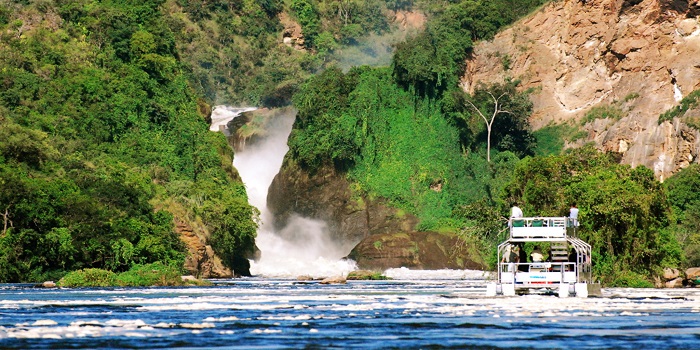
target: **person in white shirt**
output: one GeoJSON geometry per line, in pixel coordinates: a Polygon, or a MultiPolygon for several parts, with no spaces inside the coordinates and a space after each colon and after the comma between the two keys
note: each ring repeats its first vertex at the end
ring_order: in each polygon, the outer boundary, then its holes
{"type": "Polygon", "coordinates": [[[543,262],[544,258],[542,253],[539,248],[540,247],[535,246],[533,250],[530,255],[531,259],[532,262],[536,263],[543,262]]]}
{"type": "Polygon", "coordinates": [[[514,205],[511,210],[511,218],[521,218],[523,217],[523,213],[521,209],[516,205],[514,205]]]}
{"type": "Polygon", "coordinates": [[[569,217],[574,227],[578,227],[578,217],[579,209],[577,208],[575,203],[571,206],[570,210],[569,217]]]}

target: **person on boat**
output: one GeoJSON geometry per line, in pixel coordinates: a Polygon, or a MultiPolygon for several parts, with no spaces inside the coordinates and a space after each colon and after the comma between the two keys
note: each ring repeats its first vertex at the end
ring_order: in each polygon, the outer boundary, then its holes
{"type": "Polygon", "coordinates": [[[519,259],[518,252],[518,248],[519,247],[508,244],[507,246],[502,259],[501,262],[504,263],[508,263],[508,272],[512,272],[516,269],[514,267],[516,262],[517,264],[519,259]]]}
{"type": "Polygon", "coordinates": [[[502,263],[510,262],[510,255],[512,252],[512,247],[511,245],[507,245],[504,252],[503,256],[501,260],[502,263]]]}
{"type": "Polygon", "coordinates": [[[527,259],[527,254],[521,243],[518,243],[518,247],[517,245],[518,251],[518,263],[519,261],[518,270],[521,271],[525,272],[529,271],[529,267],[527,263],[526,265],[527,259]]]}
{"type": "Polygon", "coordinates": [[[574,265],[577,261],[577,254],[576,252],[572,247],[569,252],[568,259],[569,265],[567,265],[567,271],[574,271],[574,268],[573,263],[574,265]]]}
{"type": "Polygon", "coordinates": [[[578,216],[579,210],[574,202],[571,206],[569,214],[569,218],[571,221],[574,227],[578,227],[578,216]]]}
{"type": "MultiPolygon", "coordinates": [[[[518,219],[523,217],[523,213],[521,209],[516,205],[518,204],[513,204],[512,208],[511,209],[511,213],[510,218],[512,219],[508,221],[509,227],[510,227],[513,221],[513,219],[518,219]]],[[[514,226],[518,226],[517,224],[514,226]]]]}
{"type": "Polygon", "coordinates": [[[511,218],[522,218],[523,216],[523,212],[515,203],[511,209],[511,218]]]}
{"type": "Polygon", "coordinates": [[[536,263],[538,263],[543,262],[544,258],[544,257],[538,246],[535,246],[533,250],[530,255],[531,261],[531,262],[536,263]]]}

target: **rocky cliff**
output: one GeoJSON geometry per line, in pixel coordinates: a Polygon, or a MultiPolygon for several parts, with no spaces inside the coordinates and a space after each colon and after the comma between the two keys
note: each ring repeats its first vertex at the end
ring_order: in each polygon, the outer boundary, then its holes
{"type": "Polygon", "coordinates": [[[479,43],[467,63],[467,71],[462,81],[464,90],[470,92],[480,83],[502,82],[506,76],[522,80],[522,88],[536,91],[531,96],[535,108],[530,122],[536,129],[552,123],[577,122],[592,108],[599,106],[613,106],[623,112],[620,120],[599,119],[582,126],[589,136],[569,146],[574,147],[581,143],[592,141],[602,150],[620,152],[624,164],[648,166],[661,179],[697,160],[700,134],[679,120],[658,124],[659,115],[678,104],[682,97],[700,87],[700,0],[565,0],[553,1],[534,14],[501,32],[491,41],[479,43]]]}
{"type": "Polygon", "coordinates": [[[271,184],[268,194],[268,208],[276,218],[275,227],[282,228],[294,213],[304,216],[325,221],[333,240],[349,250],[364,238],[374,234],[389,233],[412,230],[417,222],[416,218],[385,205],[383,200],[364,197],[352,192],[351,184],[343,173],[338,173],[332,166],[320,168],[316,173],[311,174],[303,170],[287,156],[280,172],[271,184]]]}
{"type": "Polygon", "coordinates": [[[349,258],[353,259],[361,269],[382,271],[389,268],[400,267],[415,269],[474,269],[478,270],[486,268],[485,264],[479,260],[479,256],[474,247],[453,234],[430,232],[399,232],[388,234],[375,234],[364,239],[349,253],[349,258]]]}

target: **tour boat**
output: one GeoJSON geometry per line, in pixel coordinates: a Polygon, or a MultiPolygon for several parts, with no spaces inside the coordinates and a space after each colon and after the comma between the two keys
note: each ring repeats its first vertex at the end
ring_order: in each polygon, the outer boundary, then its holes
{"type": "Polygon", "coordinates": [[[498,260],[497,282],[487,284],[487,295],[493,296],[498,295],[511,296],[516,294],[525,294],[535,289],[558,292],[559,297],[574,296],[578,297],[601,296],[601,287],[599,283],[594,283],[592,279],[591,246],[577,237],[576,231],[578,226],[578,221],[572,218],[564,217],[522,217],[509,219],[509,238],[498,246],[498,260]],[[522,261],[515,257],[523,255],[519,251],[524,249],[526,242],[531,247],[536,245],[545,253],[534,257],[547,256],[543,261],[533,261],[529,259],[522,261]]]}

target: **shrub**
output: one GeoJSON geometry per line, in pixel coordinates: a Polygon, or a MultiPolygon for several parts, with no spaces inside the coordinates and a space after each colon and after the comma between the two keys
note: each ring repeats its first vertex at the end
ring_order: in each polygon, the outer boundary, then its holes
{"type": "Polygon", "coordinates": [[[618,107],[610,105],[603,105],[594,107],[589,110],[581,121],[581,126],[585,125],[598,119],[610,119],[614,121],[620,120],[624,116],[622,110],[618,107]]]}
{"type": "Polygon", "coordinates": [[[673,118],[680,117],[687,111],[690,109],[698,108],[700,105],[700,90],[695,90],[689,94],[681,100],[680,105],[673,107],[660,115],[658,119],[658,125],[666,121],[671,121],[673,118]]]}
{"type": "Polygon", "coordinates": [[[117,276],[114,272],[106,270],[94,268],[88,268],[75,271],[69,273],[59,280],[60,281],[56,284],[61,287],[106,287],[115,285],[116,277],[117,276]]]}
{"type": "Polygon", "coordinates": [[[117,285],[122,286],[131,286],[129,287],[139,286],[143,287],[148,286],[179,286],[185,284],[182,280],[180,272],[176,267],[163,264],[158,262],[156,263],[141,265],[135,265],[129,270],[118,275],[115,280],[117,285]]]}
{"type": "Polygon", "coordinates": [[[372,271],[361,270],[357,271],[353,271],[348,274],[347,280],[387,280],[391,279],[380,272],[372,271]]]}

